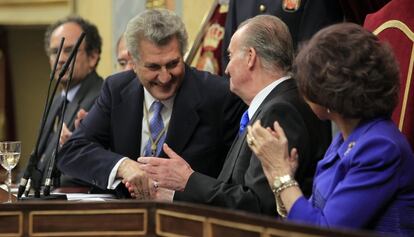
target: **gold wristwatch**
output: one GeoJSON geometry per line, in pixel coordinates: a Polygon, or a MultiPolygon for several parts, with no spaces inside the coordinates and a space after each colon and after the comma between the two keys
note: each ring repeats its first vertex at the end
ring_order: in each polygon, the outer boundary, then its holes
{"type": "Polygon", "coordinates": [[[278,176],[274,178],[273,182],[273,186],[272,190],[274,193],[282,187],[289,183],[296,182],[292,176],[290,175],[284,175],[282,176],[278,176]]]}
{"type": "Polygon", "coordinates": [[[274,178],[273,182],[273,186],[272,190],[275,196],[276,202],[276,208],[277,212],[282,218],[286,218],[287,216],[287,211],[285,207],[281,198],[280,193],[285,189],[290,188],[288,187],[298,186],[298,184],[296,180],[290,175],[285,175],[281,176],[278,176],[274,178]]]}

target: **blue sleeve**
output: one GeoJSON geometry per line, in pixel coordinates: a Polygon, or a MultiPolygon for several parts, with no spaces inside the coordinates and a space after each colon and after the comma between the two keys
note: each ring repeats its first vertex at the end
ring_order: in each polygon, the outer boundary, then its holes
{"type": "MultiPolygon", "coordinates": [[[[325,204],[322,209],[314,207],[312,202],[300,197],[294,204],[289,213],[288,219],[324,227],[352,227],[357,228],[369,225],[380,213],[394,196],[399,185],[399,181],[398,170],[401,163],[401,156],[399,147],[391,140],[384,136],[359,141],[348,155],[342,157],[337,161],[342,163],[341,167],[331,174],[332,180],[338,180],[338,182],[333,181],[334,187],[331,187],[332,192],[324,197],[325,204]],[[343,172],[343,177],[338,178],[339,172],[343,172]]],[[[318,185],[317,176],[314,187],[318,185]]]]}

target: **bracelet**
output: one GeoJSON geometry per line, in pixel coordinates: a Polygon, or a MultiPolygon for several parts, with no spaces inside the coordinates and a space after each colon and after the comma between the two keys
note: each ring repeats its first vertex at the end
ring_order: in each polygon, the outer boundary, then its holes
{"type": "Polygon", "coordinates": [[[277,212],[282,218],[286,218],[287,216],[287,211],[280,196],[281,196],[280,193],[284,190],[291,187],[295,186],[299,186],[296,180],[290,180],[289,182],[285,183],[281,186],[279,188],[275,189],[272,190],[275,196],[276,202],[276,208],[277,212]]]}

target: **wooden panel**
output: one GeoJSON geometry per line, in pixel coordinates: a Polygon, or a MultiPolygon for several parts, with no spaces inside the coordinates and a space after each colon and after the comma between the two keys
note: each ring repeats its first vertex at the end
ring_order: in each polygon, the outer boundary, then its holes
{"type": "Polygon", "coordinates": [[[253,225],[237,222],[228,221],[220,219],[213,218],[209,218],[208,221],[208,230],[209,234],[208,235],[209,237],[232,236],[237,236],[256,237],[260,237],[263,232],[264,232],[264,228],[260,226],[253,225]]]}
{"type": "Polygon", "coordinates": [[[205,228],[205,223],[206,219],[205,217],[172,211],[162,210],[156,210],[156,234],[162,236],[206,236],[204,232],[205,228]]]}
{"type": "MultiPolygon", "coordinates": [[[[280,237],[284,236],[291,237],[321,237],[325,236],[346,237],[376,237],[376,233],[370,232],[358,231],[350,229],[331,230],[281,221],[271,217],[225,209],[188,203],[172,203],[130,200],[116,200],[107,202],[75,202],[53,201],[32,201],[18,202],[0,206],[0,237],[5,236],[142,236],[195,236],[199,237],[233,236],[242,237],[246,236],[269,237],[280,237]]],[[[8,194],[0,191],[0,196],[8,194]]]]}
{"type": "Polygon", "coordinates": [[[22,212],[0,212],[0,236],[20,236],[22,235],[23,221],[23,216],[22,212]]]}
{"type": "Polygon", "coordinates": [[[113,235],[121,235],[128,236],[145,235],[147,232],[147,224],[148,220],[147,210],[143,209],[110,209],[108,210],[64,210],[42,211],[32,211],[29,215],[29,233],[33,236],[83,236],[92,235],[96,236],[113,235]]]}
{"type": "MultiPolygon", "coordinates": [[[[303,233],[294,233],[293,235],[292,231],[285,231],[276,229],[268,228],[265,233],[265,237],[288,237],[292,236],[299,237],[312,237],[321,236],[319,235],[315,235],[303,233]]],[[[327,234],[326,236],[328,236],[327,234]]]]}

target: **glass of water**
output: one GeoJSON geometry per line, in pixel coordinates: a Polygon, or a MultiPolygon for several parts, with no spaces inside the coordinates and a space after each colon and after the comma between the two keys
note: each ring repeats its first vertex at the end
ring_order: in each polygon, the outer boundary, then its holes
{"type": "Polygon", "coordinates": [[[3,141],[5,142],[0,142],[0,157],[1,165],[7,170],[8,176],[6,183],[8,188],[8,194],[9,192],[8,201],[5,203],[10,203],[12,202],[11,195],[12,176],[11,174],[12,170],[17,164],[19,160],[21,152],[21,142],[19,141],[3,141]]]}

